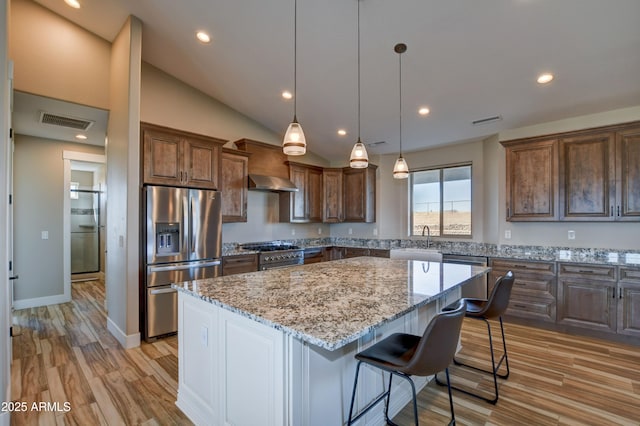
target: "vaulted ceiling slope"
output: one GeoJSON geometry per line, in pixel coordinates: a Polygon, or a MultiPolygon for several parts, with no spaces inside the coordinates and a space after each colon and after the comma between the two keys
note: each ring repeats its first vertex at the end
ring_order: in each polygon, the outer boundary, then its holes
{"type": "MultiPolygon", "coordinates": [[[[362,138],[365,143],[385,142],[369,149],[374,155],[398,151],[398,58],[392,47],[402,41],[409,47],[403,58],[403,149],[409,151],[482,137],[507,129],[640,104],[640,0],[599,0],[361,0],[362,138]],[[552,72],[556,79],[544,86],[535,82],[541,72],[552,72]],[[499,115],[501,120],[478,126],[471,122],[499,115]],[[420,117],[417,109],[427,105],[432,113],[420,117]]],[[[293,115],[293,103],[280,97],[283,90],[293,90],[294,0],[137,0],[81,1],[81,9],[71,9],[61,0],[37,0],[37,2],[111,42],[130,13],[143,21],[143,60],[210,95],[279,134],[283,134],[293,115]],[[195,41],[195,31],[206,30],[213,40],[206,46],[195,41]]],[[[298,0],[298,55],[297,114],[307,136],[309,150],[331,160],[347,159],[357,136],[357,0],[298,0]],[[337,129],[346,129],[347,136],[338,136],[337,129]]]]}

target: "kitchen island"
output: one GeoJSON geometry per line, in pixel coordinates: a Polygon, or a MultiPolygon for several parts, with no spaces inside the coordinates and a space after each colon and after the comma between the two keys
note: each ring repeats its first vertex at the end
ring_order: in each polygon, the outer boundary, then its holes
{"type": "MultiPolygon", "coordinates": [[[[178,290],[179,384],[177,405],[197,424],[272,425],[343,425],[348,414],[355,364],[354,354],[394,332],[421,334],[430,320],[442,307],[458,298],[462,285],[489,271],[482,267],[434,262],[362,257],[174,284],[178,290]]],[[[388,376],[367,368],[361,374],[357,406],[363,407],[381,390],[388,376]]],[[[390,414],[396,414],[410,399],[409,388],[399,383],[394,389],[390,414]]],[[[372,410],[359,424],[384,424],[381,404],[378,410],[372,410]]],[[[419,389],[428,382],[426,378],[415,380],[419,389]]]]}

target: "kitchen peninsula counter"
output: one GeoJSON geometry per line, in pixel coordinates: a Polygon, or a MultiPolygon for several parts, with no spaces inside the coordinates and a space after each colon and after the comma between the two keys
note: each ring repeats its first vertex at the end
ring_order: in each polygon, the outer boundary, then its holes
{"type": "MultiPolygon", "coordinates": [[[[421,335],[431,318],[444,306],[459,297],[461,285],[488,272],[488,268],[435,262],[361,257],[187,282],[173,285],[179,292],[179,376],[178,405],[196,424],[310,424],[342,424],[346,417],[355,366],[354,354],[395,331],[421,335]]],[[[363,406],[382,385],[382,376],[368,370],[362,379],[372,389],[359,396],[358,405],[363,406]]],[[[392,401],[391,414],[398,411],[410,400],[409,391],[400,384],[392,401]]],[[[379,424],[383,417],[378,411],[372,411],[365,424],[379,424]]]]}

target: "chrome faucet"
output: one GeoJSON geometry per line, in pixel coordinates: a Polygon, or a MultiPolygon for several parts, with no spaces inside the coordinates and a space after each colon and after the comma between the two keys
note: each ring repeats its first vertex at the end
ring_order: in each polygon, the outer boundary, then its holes
{"type": "Polygon", "coordinates": [[[422,231],[422,236],[425,236],[425,228],[427,231],[427,250],[430,246],[430,229],[428,225],[424,225],[422,231]]]}

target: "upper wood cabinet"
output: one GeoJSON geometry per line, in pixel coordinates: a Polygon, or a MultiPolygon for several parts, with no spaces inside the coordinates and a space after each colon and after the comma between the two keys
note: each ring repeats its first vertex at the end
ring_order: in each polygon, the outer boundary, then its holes
{"type": "Polygon", "coordinates": [[[248,159],[250,154],[246,152],[231,149],[223,148],[221,160],[221,171],[220,175],[221,181],[222,203],[222,219],[223,223],[232,222],[247,222],[247,216],[248,178],[248,159]]]}
{"type": "Polygon", "coordinates": [[[343,169],[343,196],[344,222],[365,222],[370,223],[375,222],[375,203],[376,181],[376,172],[377,166],[371,164],[366,168],[362,169],[346,168],[343,169]]]}
{"type": "Polygon", "coordinates": [[[506,149],[506,185],[507,221],[640,221],[640,122],[625,124],[533,138],[502,142],[506,149]]]}
{"type": "Polygon", "coordinates": [[[510,221],[553,221],[558,219],[558,201],[557,184],[558,176],[557,139],[539,139],[508,142],[503,143],[506,149],[506,199],[507,207],[506,218],[510,221]]]}
{"type": "Polygon", "coordinates": [[[280,193],[280,204],[279,213],[281,222],[305,223],[316,222],[322,222],[323,204],[323,168],[297,163],[289,162],[289,178],[299,190],[295,192],[280,193]]]}
{"type": "Polygon", "coordinates": [[[563,137],[559,138],[560,196],[560,203],[562,207],[560,219],[581,221],[609,220],[613,217],[615,200],[615,132],[591,132],[586,134],[570,137],[563,137]]]}
{"type": "Polygon", "coordinates": [[[614,213],[617,220],[632,220],[636,221],[640,220],[640,125],[636,125],[616,133],[616,180],[617,184],[616,201],[616,210],[614,213]]]}
{"type": "Polygon", "coordinates": [[[342,222],[344,217],[343,208],[343,168],[325,168],[323,171],[323,189],[324,195],[323,218],[323,222],[330,223],[335,223],[342,222]]]}
{"type": "Polygon", "coordinates": [[[190,187],[206,189],[219,189],[220,154],[222,145],[227,141],[219,139],[190,133],[146,123],[141,123],[141,137],[143,141],[143,183],[190,187]]]}

